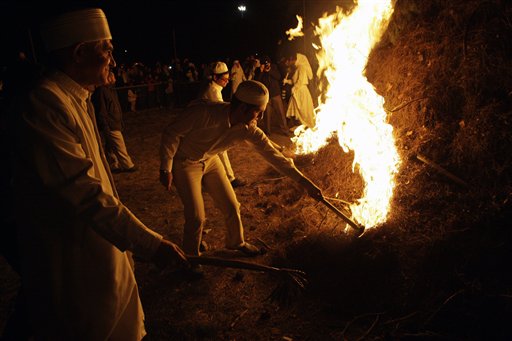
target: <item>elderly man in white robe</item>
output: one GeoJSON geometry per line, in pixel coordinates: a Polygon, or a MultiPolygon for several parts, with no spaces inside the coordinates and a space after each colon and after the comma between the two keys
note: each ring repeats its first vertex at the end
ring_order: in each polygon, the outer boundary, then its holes
{"type": "Polygon", "coordinates": [[[205,216],[202,188],[206,190],[224,215],[226,228],[225,245],[227,249],[238,250],[249,256],[259,255],[259,249],[244,240],[244,231],[240,213],[240,205],[219,160],[218,153],[244,141],[254,146],[257,152],[276,169],[305,187],[309,195],[318,200],[322,198],[322,192],[295,167],[292,160],[287,158],[277,150],[261,129],[257,127],[257,119],[261,118],[269,99],[269,92],[263,84],[257,81],[250,80],[241,83],[230,103],[216,103],[208,101],[199,101],[192,103],[178,119],[167,126],[164,131],[161,143],[161,158],[160,181],[170,192],[173,181],[184,206],[185,221],[183,243],[183,250],[190,255],[201,255],[200,246],[205,216]]]}
{"type": "Polygon", "coordinates": [[[15,126],[16,146],[14,164],[14,189],[23,284],[35,340],[140,340],[145,336],[144,317],[129,250],[162,266],[173,263],[178,266],[189,266],[181,249],[144,225],[120,200],[100,142],[89,89],[106,84],[108,75],[115,63],[112,55],[113,47],[106,17],[101,9],[86,9],[61,14],[42,26],[41,35],[49,53],[49,57],[55,69],[47,74],[31,92],[20,108],[15,126]]]}

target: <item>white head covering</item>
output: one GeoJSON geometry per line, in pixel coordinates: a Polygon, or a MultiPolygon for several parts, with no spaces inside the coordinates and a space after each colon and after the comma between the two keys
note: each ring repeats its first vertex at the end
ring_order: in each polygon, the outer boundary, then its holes
{"type": "Polygon", "coordinates": [[[44,24],[41,28],[41,35],[48,51],[52,51],[71,46],[75,44],[103,40],[112,39],[106,16],[102,10],[98,8],[81,10],[65,13],[55,18],[44,24]]]}
{"type": "Polygon", "coordinates": [[[214,74],[221,74],[226,73],[228,72],[228,68],[226,64],[223,62],[222,62],[219,61],[214,63],[212,70],[214,74]]]}
{"type": "Polygon", "coordinates": [[[248,80],[241,83],[238,87],[234,95],[236,98],[242,102],[253,105],[256,105],[263,108],[264,110],[269,100],[269,94],[268,90],[265,85],[260,82],[252,80],[248,80]]]}
{"type": "Polygon", "coordinates": [[[300,53],[297,53],[297,57],[296,66],[299,67],[303,67],[306,71],[308,79],[309,80],[311,80],[313,77],[312,69],[308,60],[306,56],[300,53]]]}

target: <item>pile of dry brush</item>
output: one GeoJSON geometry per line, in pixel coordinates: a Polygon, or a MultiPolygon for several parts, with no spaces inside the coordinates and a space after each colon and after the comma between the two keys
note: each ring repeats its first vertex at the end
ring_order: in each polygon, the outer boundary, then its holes
{"type": "MultiPolygon", "coordinates": [[[[383,226],[369,231],[360,238],[342,232],[344,225],[336,216],[303,195],[286,181],[276,183],[266,194],[269,201],[283,204],[282,209],[268,216],[281,222],[279,234],[289,242],[287,248],[274,262],[305,269],[311,275],[310,302],[324,302],[321,313],[336,314],[352,322],[355,314],[375,313],[381,321],[373,324],[367,336],[389,334],[396,336],[413,335],[436,335],[466,337],[511,336],[506,327],[512,317],[512,278],[506,261],[512,257],[510,220],[512,187],[512,7],[509,1],[445,0],[398,0],[389,26],[381,41],[372,52],[367,67],[367,78],[384,98],[402,162],[389,218],[383,226]]],[[[322,187],[326,196],[334,197],[336,193],[350,202],[359,197],[363,184],[359,176],[352,174],[352,155],[343,153],[334,137],[332,142],[315,155],[296,158],[296,165],[322,187]]]]}

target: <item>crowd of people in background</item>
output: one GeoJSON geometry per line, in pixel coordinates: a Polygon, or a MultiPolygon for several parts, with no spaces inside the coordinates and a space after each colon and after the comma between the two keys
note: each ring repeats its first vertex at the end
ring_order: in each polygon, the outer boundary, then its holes
{"type": "MultiPolygon", "coordinates": [[[[124,112],[132,112],[152,108],[166,108],[183,106],[200,95],[212,78],[213,68],[216,60],[206,63],[200,63],[198,68],[191,59],[186,58],[182,60],[174,59],[167,63],[157,62],[151,65],[140,62],[129,64],[119,64],[116,68],[116,82],[115,86],[124,112]]],[[[307,83],[312,81],[313,76],[311,67],[304,54],[293,54],[289,56],[284,56],[279,60],[274,62],[267,56],[249,56],[243,60],[233,59],[217,60],[224,62],[229,68],[229,82],[222,91],[223,101],[229,101],[241,82],[247,80],[263,80],[270,81],[266,74],[272,74],[272,84],[273,98],[278,94],[283,104],[282,108],[289,120],[294,120],[309,127],[314,126],[313,100],[307,83]],[[304,102],[305,113],[301,114],[298,107],[302,107],[301,102],[304,102]],[[291,98],[292,108],[287,109],[291,98]]],[[[286,120],[280,119],[279,126],[287,131],[288,127],[286,120]]],[[[280,113],[282,105],[273,103],[272,108],[280,113]]],[[[267,123],[266,130],[270,128],[267,123]]],[[[265,85],[270,86],[264,81],[265,85]]]]}
{"type": "MultiPolygon", "coordinates": [[[[158,62],[150,64],[141,62],[127,63],[119,63],[114,69],[116,81],[112,88],[117,92],[122,112],[133,112],[155,108],[162,108],[183,107],[202,93],[212,78],[213,66],[218,60],[225,63],[229,70],[229,81],[222,91],[223,101],[229,101],[241,82],[247,80],[255,80],[262,81],[271,90],[273,99],[269,105],[269,114],[265,120],[264,130],[270,133],[270,114],[278,112],[274,115],[282,116],[282,110],[286,118],[280,118],[274,122],[281,130],[285,131],[294,126],[302,124],[310,128],[314,126],[314,112],[313,108],[314,98],[311,93],[313,77],[312,69],[305,55],[298,53],[282,56],[278,61],[273,61],[267,56],[252,55],[242,59],[220,59],[197,64],[188,58],[181,59],[177,58],[173,59],[169,62],[158,62]],[[280,101],[276,98],[279,93],[280,101]]],[[[0,78],[0,97],[2,97],[4,78],[10,71],[9,67],[4,66],[0,78]]],[[[24,53],[20,52],[17,64],[29,64],[30,62],[24,53]]]]}

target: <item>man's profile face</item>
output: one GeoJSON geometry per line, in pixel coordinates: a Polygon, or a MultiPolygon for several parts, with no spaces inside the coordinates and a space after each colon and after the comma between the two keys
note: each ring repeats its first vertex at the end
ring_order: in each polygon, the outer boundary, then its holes
{"type": "Polygon", "coordinates": [[[246,110],[245,111],[243,117],[244,117],[243,122],[243,123],[248,124],[253,121],[256,121],[262,118],[263,118],[264,111],[262,108],[258,108],[256,108],[252,106],[246,110]]]}
{"type": "Polygon", "coordinates": [[[99,86],[108,84],[109,80],[110,69],[116,66],[116,64],[112,54],[113,52],[113,46],[111,40],[102,40],[97,42],[87,43],[84,44],[84,54],[81,67],[84,73],[84,77],[90,85],[99,86]]]}
{"type": "Polygon", "coordinates": [[[223,87],[223,88],[226,87],[229,82],[229,73],[224,73],[226,74],[220,74],[222,75],[215,76],[215,82],[219,85],[223,87]]]}

